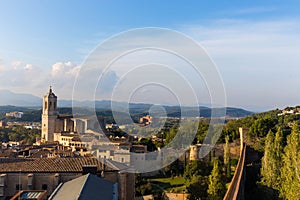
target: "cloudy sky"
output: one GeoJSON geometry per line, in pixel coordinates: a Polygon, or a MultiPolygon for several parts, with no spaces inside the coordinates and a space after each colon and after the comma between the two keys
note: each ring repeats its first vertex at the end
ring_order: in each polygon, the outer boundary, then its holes
{"type": "MultiPolygon", "coordinates": [[[[299,11],[300,3],[296,1],[287,1],[271,0],[263,1],[255,0],[239,1],[235,0],[229,1],[177,1],[73,1],[69,0],[63,1],[54,0],[50,1],[4,1],[0,0],[0,89],[8,89],[14,92],[30,93],[41,97],[47,90],[49,85],[53,87],[60,98],[71,99],[75,78],[84,64],[85,60],[101,43],[114,35],[131,29],[147,27],[161,27],[178,31],[193,39],[204,48],[217,67],[224,83],[228,105],[241,107],[253,110],[263,110],[300,104],[299,80],[300,68],[300,18],[299,11]]],[[[129,94],[137,101],[150,101],[154,94],[155,103],[176,103],[176,95],[166,96],[168,88],[163,89],[148,85],[143,88],[134,88],[137,92],[129,94]],[[149,97],[144,95],[143,90],[154,91],[149,97]]],[[[96,98],[110,98],[109,92],[114,84],[124,82],[124,69],[119,69],[115,65],[96,86],[101,94],[96,98]]],[[[188,70],[181,64],[183,70],[178,72],[187,77],[194,90],[200,91],[198,95],[200,103],[206,104],[210,102],[208,97],[210,92],[205,90],[205,81],[195,78],[192,71],[188,70]]],[[[157,63],[154,52],[140,52],[128,56],[119,65],[135,66],[134,61],[152,58],[157,63]]],[[[132,75],[136,76],[148,73],[150,77],[157,77],[153,71],[146,71],[152,67],[145,68],[141,67],[132,75]]],[[[161,79],[177,80],[169,73],[163,73],[166,68],[161,67],[157,74],[165,74],[161,79]]],[[[174,64],[177,58],[169,60],[168,65],[174,64]]],[[[167,55],[159,54],[162,60],[168,59],[167,55]]],[[[179,91],[183,91],[182,84],[178,84],[179,91]]],[[[172,81],[174,88],[178,82],[172,81]]],[[[120,100],[124,100],[122,96],[118,93],[120,100]]],[[[151,66],[157,71],[156,66],[151,66]]]]}

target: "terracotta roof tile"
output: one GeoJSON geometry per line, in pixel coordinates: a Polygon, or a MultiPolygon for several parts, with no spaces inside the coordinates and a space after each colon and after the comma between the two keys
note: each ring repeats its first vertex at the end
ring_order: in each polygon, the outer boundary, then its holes
{"type": "MultiPolygon", "coordinates": [[[[32,172],[78,172],[78,173],[82,172],[82,166],[87,165],[96,165],[99,171],[103,170],[102,169],[102,163],[98,160],[94,158],[89,158],[82,157],[78,158],[14,158],[16,159],[8,158],[4,158],[0,159],[0,173],[7,172],[17,172],[21,171],[32,172]]],[[[106,166],[106,170],[114,170],[111,168],[106,166]]]]}

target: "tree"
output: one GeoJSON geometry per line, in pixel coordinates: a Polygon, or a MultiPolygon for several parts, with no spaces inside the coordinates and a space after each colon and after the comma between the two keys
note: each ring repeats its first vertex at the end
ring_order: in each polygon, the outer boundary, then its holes
{"type": "Polygon", "coordinates": [[[284,198],[289,200],[300,199],[300,195],[299,191],[300,185],[300,135],[298,123],[294,123],[291,134],[287,137],[287,144],[285,148],[284,147],[283,162],[283,166],[281,172],[281,179],[280,196],[284,198]]]}
{"type": "Polygon", "coordinates": [[[225,195],[226,189],[225,183],[222,177],[222,174],[221,169],[219,165],[219,161],[215,159],[213,165],[213,169],[210,176],[209,175],[209,180],[208,191],[207,189],[209,199],[214,200],[219,200],[223,199],[224,195],[225,195]]]}
{"type": "Polygon", "coordinates": [[[136,144],[145,145],[147,146],[147,151],[151,152],[155,150],[157,150],[157,149],[154,143],[153,143],[151,138],[141,138],[139,142],[136,144]]]}
{"type": "Polygon", "coordinates": [[[184,174],[184,177],[189,180],[192,180],[194,176],[195,177],[200,175],[203,176],[208,176],[211,170],[211,168],[206,162],[199,160],[196,160],[192,161],[186,166],[184,174]]]}
{"type": "Polygon", "coordinates": [[[265,116],[267,117],[257,119],[250,128],[249,133],[252,136],[263,137],[267,135],[268,131],[274,129],[278,121],[277,119],[270,116],[265,116]]]}
{"type": "Polygon", "coordinates": [[[279,127],[276,133],[275,138],[274,145],[275,157],[274,155],[275,159],[274,165],[275,165],[274,169],[274,173],[276,177],[274,178],[276,179],[274,185],[273,184],[274,189],[279,189],[280,187],[281,173],[280,171],[283,165],[282,161],[283,153],[283,132],[281,128],[282,127],[279,127]]]}
{"type": "Polygon", "coordinates": [[[174,137],[176,136],[177,130],[175,127],[173,127],[167,132],[166,133],[166,144],[167,144],[171,143],[174,137]]]}
{"type": "Polygon", "coordinates": [[[274,163],[276,162],[275,157],[276,159],[275,144],[274,145],[275,138],[274,133],[270,130],[268,134],[267,135],[265,143],[264,155],[262,159],[262,163],[261,174],[263,176],[261,182],[265,185],[269,187],[273,187],[277,178],[279,175],[276,176],[275,172],[275,168],[276,166],[274,163]]]}
{"type": "Polygon", "coordinates": [[[196,138],[197,142],[195,143],[202,143],[204,139],[207,134],[209,126],[209,124],[203,120],[202,119],[199,123],[197,131],[196,138]]]}
{"type": "Polygon", "coordinates": [[[227,165],[230,161],[230,155],[229,142],[229,138],[227,135],[225,138],[224,153],[224,165],[227,165]]]}
{"type": "Polygon", "coordinates": [[[208,180],[207,176],[199,176],[201,175],[194,177],[191,181],[191,182],[187,184],[187,190],[189,194],[188,199],[191,200],[205,199],[207,198],[208,180]]]}
{"type": "Polygon", "coordinates": [[[226,175],[227,179],[230,179],[231,173],[230,159],[230,155],[229,140],[229,136],[226,136],[225,138],[224,153],[224,166],[226,171],[226,175]]]}
{"type": "Polygon", "coordinates": [[[238,129],[240,127],[242,127],[241,121],[239,120],[229,120],[225,125],[222,131],[222,134],[220,138],[222,143],[223,142],[224,142],[226,138],[227,135],[229,137],[229,141],[232,141],[239,138],[239,134],[238,129]]]}

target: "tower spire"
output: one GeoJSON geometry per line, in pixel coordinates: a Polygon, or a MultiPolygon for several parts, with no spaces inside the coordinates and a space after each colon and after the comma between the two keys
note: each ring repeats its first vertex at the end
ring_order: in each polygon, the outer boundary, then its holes
{"type": "Polygon", "coordinates": [[[52,86],[50,85],[49,93],[51,94],[52,92],[52,86]]]}

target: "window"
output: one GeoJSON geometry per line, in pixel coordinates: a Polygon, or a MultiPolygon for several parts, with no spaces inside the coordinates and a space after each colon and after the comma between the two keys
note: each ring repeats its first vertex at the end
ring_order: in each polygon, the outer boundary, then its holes
{"type": "Polygon", "coordinates": [[[18,190],[22,190],[22,184],[16,184],[16,188],[17,192],[18,190]]]}
{"type": "Polygon", "coordinates": [[[5,181],[6,175],[1,175],[0,178],[0,186],[5,186],[5,181]]]}
{"type": "Polygon", "coordinates": [[[32,189],[33,179],[33,174],[28,174],[28,178],[27,189],[30,189],[28,190],[32,189]]]}
{"type": "Polygon", "coordinates": [[[42,186],[42,190],[47,190],[47,186],[48,188],[47,184],[43,184],[42,186]]]}
{"type": "Polygon", "coordinates": [[[0,187],[0,196],[4,196],[4,188],[2,187],[0,187]]]}
{"type": "Polygon", "coordinates": [[[45,102],[44,107],[46,111],[47,109],[47,102],[45,102]]]}

